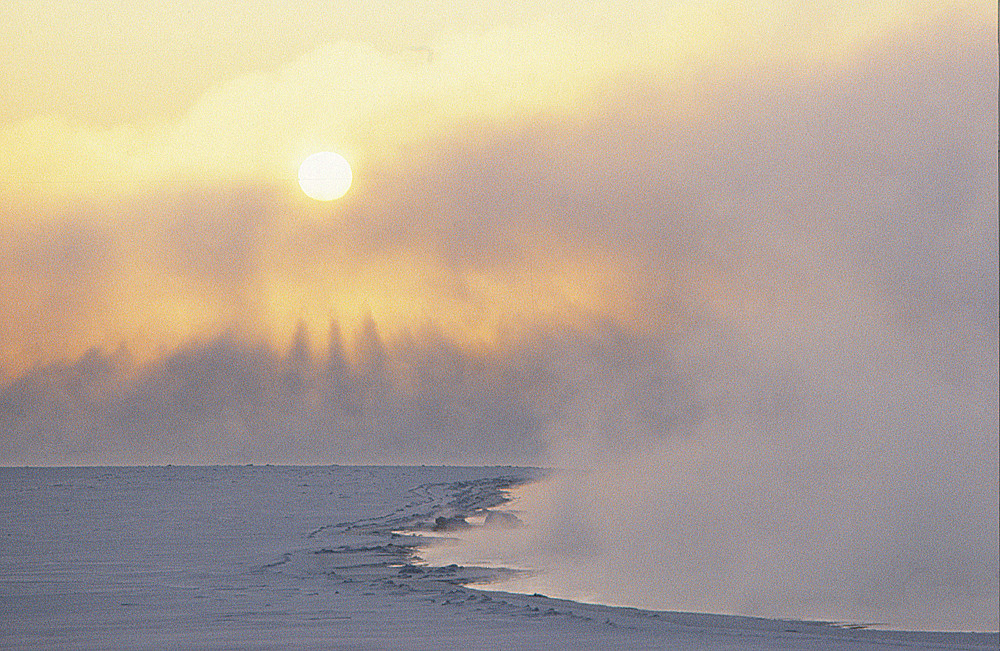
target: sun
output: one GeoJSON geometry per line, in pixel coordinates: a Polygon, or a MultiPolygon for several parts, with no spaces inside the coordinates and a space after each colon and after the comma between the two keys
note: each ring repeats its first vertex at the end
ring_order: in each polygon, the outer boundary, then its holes
{"type": "Polygon", "coordinates": [[[344,196],[352,184],[353,176],[350,165],[344,157],[334,152],[325,151],[312,154],[305,159],[300,166],[298,176],[300,185],[304,193],[311,198],[321,201],[330,201],[344,196]]]}

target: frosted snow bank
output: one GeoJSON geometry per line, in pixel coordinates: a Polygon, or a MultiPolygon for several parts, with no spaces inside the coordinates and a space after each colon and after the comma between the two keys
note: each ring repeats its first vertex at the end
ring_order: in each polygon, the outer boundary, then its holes
{"type": "Polygon", "coordinates": [[[430,533],[436,517],[479,516],[503,503],[505,489],[536,476],[535,471],[508,468],[170,467],[166,468],[90,468],[0,469],[0,647],[7,649],[191,648],[374,649],[695,649],[716,648],[771,649],[998,648],[998,635],[914,633],[843,629],[822,624],[696,614],[654,612],[577,603],[535,595],[476,591],[475,582],[495,579],[496,569],[422,564],[416,546],[427,540],[404,531],[430,533]]]}

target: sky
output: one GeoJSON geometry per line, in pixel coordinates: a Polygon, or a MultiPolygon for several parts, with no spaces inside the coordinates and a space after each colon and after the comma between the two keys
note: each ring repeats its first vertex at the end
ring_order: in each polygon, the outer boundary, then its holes
{"type": "Polygon", "coordinates": [[[0,7],[0,429],[0,464],[9,465],[212,463],[433,463],[547,465],[580,470],[537,502],[594,539],[581,558],[613,564],[631,544],[648,544],[664,571],[704,591],[658,591],[658,603],[705,608],[735,593],[730,612],[872,615],[920,623],[937,611],[939,626],[997,629],[998,458],[997,10],[994,2],[303,2],[49,3],[15,0],[0,7]],[[296,171],[307,155],[324,149],[341,153],[353,166],[354,183],[343,199],[319,203],[301,194],[296,171]],[[608,537],[598,522],[627,522],[639,543],[608,537]],[[734,584],[731,568],[746,566],[749,553],[757,568],[734,584]]]}

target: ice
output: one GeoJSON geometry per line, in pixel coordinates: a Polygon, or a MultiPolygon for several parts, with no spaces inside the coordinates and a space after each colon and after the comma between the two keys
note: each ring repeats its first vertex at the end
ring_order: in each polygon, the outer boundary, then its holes
{"type": "Polygon", "coordinates": [[[403,467],[245,467],[61,468],[2,468],[0,474],[0,643],[3,649],[215,648],[350,649],[703,649],[707,648],[780,649],[997,648],[998,635],[911,633],[842,628],[825,624],[684,613],[653,612],[479,589],[500,575],[496,568],[429,562],[433,555],[426,546],[436,519],[464,517],[482,535],[503,535],[510,530],[480,528],[492,510],[500,512],[507,489],[540,476],[538,470],[509,468],[403,467]]]}

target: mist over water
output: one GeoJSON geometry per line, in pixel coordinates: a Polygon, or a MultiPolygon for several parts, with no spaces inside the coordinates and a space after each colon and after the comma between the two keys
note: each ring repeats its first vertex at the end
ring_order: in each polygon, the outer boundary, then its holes
{"type": "MultiPolygon", "coordinates": [[[[998,629],[998,446],[996,230],[991,210],[996,201],[994,146],[964,150],[968,163],[950,158],[948,143],[995,140],[957,135],[975,120],[953,122],[915,109],[902,115],[875,98],[905,90],[912,69],[905,65],[896,75],[881,77],[889,87],[824,88],[831,105],[859,107],[857,115],[884,128],[865,127],[865,133],[828,107],[805,101],[792,114],[766,109],[756,119],[795,121],[795,133],[838,134],[822,144],[755,133],[745,124],[731,125],[719,166],[706,191],[734,210],[698,233],[696,255],[660,261],[659,273],[672,278],[703,263],[725,271],[727,287],[709,301],[685,303],[696,325],[562,351],[556,362],[575,388],[558,419],[547,426],[549,465],[575,470],[528,490],[518,504],[530,528],[491,543],[485,533],[464,557],[539,569],[542,575],[497,586],[602,602],[657,608],[878,623],[897,628],[991,630],[998,629]],[[785,166],[780,187],[771,186],[765,173],[729,186],[724,177],[759,157],[785,166]],[[831,147],[852,148],[852,157],[831,156],[831,147]],[[752,140],[753,157],[732,145],[752,140]]],[[[678,231],[650,256],[669,256],[678,231]]],[[[669,291],[661,289],[650,310],[662,309],[669,291]]]]}
{"type": "Polygon", "coordinates": [[[497,589],[648,608],[873,623],[895,628],[937,630],[996,630],[998,590],[997,457],[996,432],[995,348],[982,347],[987,360],[966,359],[963,381],[942,384],[927,366],[928,357],[911,350],[838,350],[835,356],[784,350],[762,358],[757,348],[729,340],[690,359],[656,367],[661,383],[694,386],[695,396],[656,407],[672,433],[652,430],[648,408],[635,401],[638,368],[618,374],[597,374],[574,414],[558,425],[551,465],[567,469],[550,480],[521,489],[512,507],[529,526],[513,532],[483,532],[452,552],[463,562],[485,562],[540,571],[535,577],[498,584],[497,589]]]}
{"type": "MultiPolygon", "coordinates": [[[[642,447],[633,454],[608,454],[601,465],[565,475],[529,490],[515,505],[529,526],[512,540],[484,540],[480,558],[542,571],[519,587],[526,591],[600,602],[653,608],[876,623],[899,628],[953,630],[996,630],[997,585],[995,498],[988,487],[996,478],[996,457],[970,458],[976,440],[931,441],[914,436],[901,444],[922,449],[913,455],[851,435],[840,441],[847,453],[814,443],[721,429],[714,433],[642,447]]],[[[498,589],[519,589],[517,581],[498,589]]]]}

